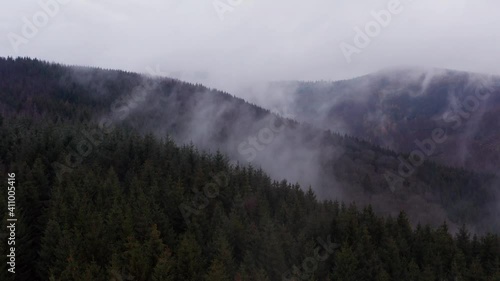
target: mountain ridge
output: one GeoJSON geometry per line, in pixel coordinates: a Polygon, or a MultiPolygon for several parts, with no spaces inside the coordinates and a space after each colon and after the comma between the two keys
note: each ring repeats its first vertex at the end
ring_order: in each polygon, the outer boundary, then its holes
{"type": "Polygon", "coordinates": [[[330,129],[366,139],[377,144],[397,151],[409,153],[415,149],[414,141],[431,135],[433,128],[446,128],[452,140],[447,143],[442,156],[432,159],[444,165],[461,166],[471,169],[498,172],[499,158],[480,151],[480,144],[500,131],[495,124],[500,106],[500,77],[495,75],[485,75],[452,70],[437,69],[416,72],[412,69],[405,69],[413,75],[393,70],[379,72],[349,80],[334,82],[300,82],[283,85],[275,84],[270,86],[271,91],[278,89],[284,94],[290,97],[283,104],[274,106],[285,108],[299,120],[313,124],[325,129],[330,129]],[[466,134],[470,132],[472,139],[477,139],[477,143],[468,141],[466,134]],[[488,95],[484,91],[491,93],[486,101],[481,99],[481,94],[488,95]],[[481,127],[476,133],[472,132],[476,123],[481,127]],[[461,153],[459,150],[469,150],[472,156],[461,153]],[[460,130],[454,131],[455,126],[461,126],[460,130]],[[472,110],[464,112],[464,107],[472,110]]]}
{"type": "Polygon", "coordinates": [[[161,138],[168,134],[178,143],[192,143],[201,149],[213,151],[219,150],[236,161],[261,167],[273,177],[312,186],[320,198],[336,198],[348,201],[355,201],[362,205],[373,204],[375,210],[383,214],[396,214],[402,209],[407,210],[412,221],[439,224],[445,219],[457,225],[464,223],[476,224],[478,230],[496,228],[489,223],[496,215],[495,199],[497,190],[494,177],[437,166],[427,161],[410,177],[401,182],[393,194],[386,178],[387,170],[398,175],[399,157],[408,155],[385,150],[380,147],[354,138],[323,130],[274,115],[269,111],[222,92],[170,79],[145,77],[138,74],[87,69],[76,69],[27,60],[0,60],[0,113],[5,116],[24,115],[30,118],[42,118],[56,120],[75,120],[98,123],[105,119],[117,126],[124,126],[142,134],[151,133],[161,138]],[[436,176],[425,176],[434,169],[436,176]],[[8,95],[15,92],[16,96],[8,95]]]}

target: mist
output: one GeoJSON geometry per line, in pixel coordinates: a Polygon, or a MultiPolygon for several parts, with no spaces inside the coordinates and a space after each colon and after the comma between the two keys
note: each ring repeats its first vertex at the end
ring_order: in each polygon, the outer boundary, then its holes
{"type": "MultiPolygon", "coordinates": [[[[247,105],[238,107],[204,87],[189,89],[197,97],[186,104],[178,99],[187,89],[156,84],[150,76],[111,108],[109,112],[126,108],[114,122],[127,122],[144,133],[151,132],[162,138],[168,130],[178,143],[191,143],[210,151],[221,150],[234,161],[262,168],[277,180],[285,178],[292,182],[298,182],[305,188],[312,186],[320,198],[360,199],[357,195],[345,196],[342,186],[333,175],[325,178],[324,159],[343,159],[344,151],[331,147],[318,150],[325,129],[356,136],[364,126],[370,127],[364,138],[381,146],[403,151],[400,139],[390,133],[396,128],[383,108],[363,114],[351,114],[359,119],[358,128],[330,116],[337,106],[347,104],[343,110],[357,112],[373,102],[369,94],[375,76],[390,76],[390,88],[378,87],[379,104],[396,98],[405,87],[414,87],[411,98],[424,97],[432,80],[447,69],[499,75],[500,70],[494,63],[500,43],[496,10],[498,3],[491,1],[429,1],[390,0],[338,2],[322,0],[306,2],[280,0],[269,3],[252,1],[220,0],[198,3],[178,0],[137,2],[123,1],[42,0],[38,2],[23,0],[5,4],[0,24],[5,39],[0,42],[0,55],[16,57],[33,57],[65,64],[124,70],[196,83],[226,92],[271,111],[248,110],[247,105]],[[301,86],[295,81],[345,81],[338,85],[353,84],[343,95],[326,95],[311,104],[308,96],[297,94],[301,86]],[[289,125],[284,131],[273,131],[270,124],[277,115],[287,118],[289,125]],[[188,106],[192,111],[186,113],[179,109],[188,106]],[[235,118],[237,122],[224,122],[229,118],[235,118]],[[144,116],[155,122],[144,122],[144,116]],[[350,46],[349,53],[341,46],[350,46]],[[394,67],[404,71],[393,71],[394,67]]],[[[95,77],[76,72],[73,78],[91,89],[96,96],[105,96],[106,86],[94,83],[95,77]]],[[[467,166],[470,145],[457,141],[455,161],[467,166]]],[[[469,139],[486,113],[480,110],[464,129],[469,139]]],[[[449,94],[444,109],[453,106],[453,95],[449,94]]],[[[328,92],[329,84],[324,82],[322,86],[328,92]]],[[[442,111],[430,117],[437,118],[442,111]]],[[[413,143],[414,135],[407,140],[413,143]]]]}
{"type": "Polygon", "coordinates": [[[262,1],[248,0],[15,0],[4,3],[0,18],[0,164],[8,189],[0,195],[8,225],[0,235],[8,240],[4,262],[10,268],[0,276],[19,271],[10,279],[35,280],[123,280],[367,280],[464,279],[497,280],[500,274],[500,67],[495,62],[500,60],[500,2],[491,0],[315,0],[311,1],[285,0],[262,1]]]}
{"type": "MultiPolygon", "coordinates": [[[[500,21],[495,12],[500,4],[491,0],[477,1],[460,0],[430,1],[399,0],[400,12],[394,15],[375,37],[369,37],[370,43],[347,61],[340,47],[340,43],[355,44],[356,28],[363,30],[374,18],[373,14],[387,9],[390,0],[344,2],[320,0],[310,2],[277,0],[269,3],[249,0],[229,1],[221,0],[200,2],[173,0],[151,0],[139,3],[134,1],[61,0],[46,23],[38,19],[39,27],[28,37],[22,35],[27,24],[24,18],[30,23],[45,10],[37,1],[20,0],[5,2],[0,22],[4,40],[0,40],[0,53],[4,56],[27,56],[74,65],[86,65],[143,72],[153,69],[160,75],[198,83],[233,93],[243,98],[250,98],[243,89],[258,82],[290,80],[339,80],[352,78],[397,65],[414,65],[500,74],[500,68],[491,62],[497,60],[500,32],[496,27],[500,21]],[[25,38],[21,43],[13,43],[12,33],[25,38]]],[[[40,0],[44,3],[54,2],[49,0],[40,0]]]]}
{"type": "MultiPolygon", "coordinates": [[[[200,85],[189,84],[176,80],[130,74],[122,74],[99,70],[73,68],[61,82],[65,88],[73,81],[85,89],[90,89],[98,99],[108,99],[114,83],[125,80],[130,86],[117,97],[112,98],[110,107],[97,117],[98,124],[108,120],[118,126],[123,125],[144,134],[152,134],[164,140],[167,136],[180,145],[194,145],[195,149],[211,153],[222,152],[231,165],[264,170],[274,181],[286,180],[293,184],[298,183],[305,192],[310,186],[319,200],[341,200],[345,202],[354,202],[361,206],[371,205],[380,214],[396,216],[400,210],[405,210],[413,223],[423,222],[438,225],[446,220],[450,222],[451,229],[455,230],[459,226],[432,194],[426,191],[434,189],[416,173],[408,179],[409,185],[392,194],[385,178],[385,169],[398,170],[398,154],[381,151],[370,145],[360,143],[354,139],[332,135],[326,127],[327,122],[310,124],[306,122],[296,122],[302,117],[294,106],[289,106],[289,114],[298,113],[293,120],[278,114],[283,111],[278,103],[273,111],[261,108],[225,93],[207,88],[200,85]],[[364,190],[362,178],[369,178],[373,186],[374,196],[364,190]]],[[[425,86],[432,88],[432,81],[445,75],[445,70],[426,73],[412,70],[411,78],[393,86],[394,90],[406,84],[418,84],[415,95],[427,95],[420,90],[425,86]]],[[[299,91],[298,83],[291,83],[286,86],[276,85],[291,101],[296,101],[296,93],[291,93],[287,90],[299,91]]],[[[358,89],[368,90],[373,83],[377,84],[377,75],[369,75],[369,82],[356,83],[358,89]]],[[[490,215],[476,224],[480,232],[492,227],[490,215]]],[[[366,91],[352,97],[358,102],[363,102],[370,96],[366,91]]],[[[346,96],[331,100],[334,105],[350,98],[346,96]]],[[[498,189],[494,183],[491,187],[481,186],[483,190],[498,189]]],[[[386,98],[397,96],[398,91],[391,93],[387,91],[386,98]]],[[[379,122],[378,117],[373,115],[371,122],[379,122]]],[[[320,83],[327,91],[330,84],[320,83]]],[[[491,205],[491,211],[496,210],[496,206],[491,205]]],[[[359,82],[367,77],[354,79],[359,82]]],[[[344,125],[349,130],[349,123],[344,125]]],[[[268,88],[276,87],[275,83],[268,88]]]]}

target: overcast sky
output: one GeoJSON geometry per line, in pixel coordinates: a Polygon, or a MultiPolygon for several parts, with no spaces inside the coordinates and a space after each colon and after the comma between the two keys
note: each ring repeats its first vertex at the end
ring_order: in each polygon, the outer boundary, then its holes
{"type": "MultiPolygon", "coordinates": [[[[257,80],[335,80],[349,78],[392,66],[411,65],[448,68],[500,74],[500,18],[498,14],[500,2],[489,0],[401,0],[397,9],[389,10],[391,17],[370,40],[370,45],[357,48],[355,43],[356,27],[362,30],[375,18],[370,12],[385,10],[397,0],[312,0],[308,1],[286,0],[141,0],[67,0],[53,8],[55,12],[44,19],[44,10],[37,0],[3,0],[0,16],[0,56],[26,56],[64,63],[123,69],[142,72],[152,69],[184,80],[193,81],[230,91],[245,83],[257,80]],[[348,61],[340,47],[343,42],[358,49],[348,61]],[[34,20],[40,26],[36,32],[22,34],[34,20]],[[218,13],[214,5],[220,8],[218,13]]],[[[57,0],[41,0],[48,3],[57,0]]]]}

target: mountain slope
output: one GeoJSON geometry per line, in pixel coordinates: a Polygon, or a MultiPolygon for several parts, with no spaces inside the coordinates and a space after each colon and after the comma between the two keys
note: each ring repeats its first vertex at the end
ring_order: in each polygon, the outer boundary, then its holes
{"type": "Polygon", "coordinates": [[[401,152],[410,152],[419,148],[416,142],[431,138],[435,129],[445,130],[447,138],[428,158],[434,161],[447,165],[497,173],[500,167],[500,118],[500,77],[471,73],[437,69],[428,70],[403,68],[387,70],[350,80],[335,82],[294,82],[273,84],[270,91],[281,91],[289,97],[286,101],[277,107],[285,108],[300,121],[312,123],[316,126],[360,137],[382,146],[401,152]]]}
{"type": "MultiPolygon", "coordinates": [[[[323,130],[274,115],[268,111],[227,94],[198,85],[193,85],[176,80],[147,77],[132,73],[77,67],[67,67],[26,59],[0,59],[0,112],[6,119],[15,116],[21,131],[24,123],[39,119],[62,123],[100,124],[101,130],[81,133],[86,141],[90,134],[96,138],[103,138],[115,127],[122,127],[145,134],[151,133],[159,137],[169,136],[178,143],[192,143],[201,149],[219,150],[235,161],[260,167],[274,178],[298,182],[305,186],[311,185],[318,197],[329,199],[333,198],[356,202],[361,205],[372,204],[375,210],[382,214],[398,214],[400,210],[406,210],[412,222],[422,222],[438,224],[447,219],[454,224],[468,223],[475,226],[479,231],[496,229],[498,225],[497,217],[498,213],[497,198],[498,187],[496,178],[490,175],[439,166],[427,161],[419,166],[411,175],[390,186],[387,181],[388,175],[397,175],[400,164],[399,156],[407,157],[360,140],[323,130]]],[[[77,140],[65,142],[67,151],[73,151],[85,162],[89,157],[77,140]]],[[[59,158],[56,167],[73,167],[75,157],[59,158]]],[[[100,144],[95,144],[95,150],[99,150],[100,144]]]]}
{"type": "MultiPolygon", "coordinates": [[[[15,275],[7,271],[8,255],[0,255],[0,280],[60,280],[95,281],[120,280],[163,281],[167,280],[212,281],[230,280],[259,281],[282,280],[374,280],[416,280],[421,276],[450,280],[466,276],[468,280],[497,280],[500,275],[500,236],[493,234],[472,237],[467,228],[461,228],[457,235],[452,235],[446,223],[435,229],[425,225],[412,228],[406,215],[402,212],[395,217],[380,218],[368,207],[362,209],[334,201],[318,201],[311,190],[303,191],[300,186],[283,181],[273,181],[265,172],[248,167],[231,166],[222,154],[201,153],[191,146],[178,147],[170,140],[159,140],[150,135],[140,136],[133,130],[118,127],[106,135],[99,147],[81,163],[73,167],[58,180],[57,171],[51,163],[66,158],[68,142],[80,144],[82,132],[100,130],[96,125],[55,122],[42,118],[26,123],[21,132],[16,121],[8,117],[0,121],[0,177],[7,187],[15,186],[16,202],[15,212],[16,222],[15,275]]],[[[7,210],[7,192],[0,192],[0,209],[7,210]]],[[[12,254],[11,246],[0,242],[0,252],[12,254]]],[[[1,227],[0,237],[6,238],[10,235],[8,227],[1,227]]]]}

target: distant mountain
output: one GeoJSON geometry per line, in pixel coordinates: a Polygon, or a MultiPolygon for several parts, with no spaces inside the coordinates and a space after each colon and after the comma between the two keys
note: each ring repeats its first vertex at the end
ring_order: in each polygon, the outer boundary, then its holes
{"type": "MultiPolygon", "coordinates": [[[[362,131],[369,126],[355,121],[366,119],[370,125],[369,112],[379,112],[382,118],[387,118],[385,111],[389,110],[399,123],[387,127],[387,133],[379,135],[390,137],[394,127],[414,122],[426,122],[423,117],[437,114],[439,110],[431,106],[415,107],[412,102],[417,98],[408,93],[392,99],[384,90],[384,85],[408,85],[402,82],[394,84],[392,80],[376,79],[369,76],[346,82],[292,85],[298,88],[296,101],[298,118],[314,124],[308,125],[274,115],[269,111],[226,93],[172,79],[149,77],[121,71],[62,66],[29,59],[0,59],[0,113],[3,118],[16,120],[21,131],[24,123],[43,122],[58,124],[101,124],[102,132],[81,132],[85,136],[105,137],[105,132],[117,126],[146,135],[153,134],[158,137],[170,136],[178,144],[192,144],[200,149],[222,152],[242,165],[250,164],[261,168],[277,180],[284,179],[312,187],[319,198],[353,201],[360,205],[372,204],[378,213],[395,215],[401,210],[407,211],[412,222],[425,222],[437,225],[449,219],[452,228],[461,223],[468,223],[480,231],[498,229],[498,179],[491,174],[444,167],[429,161],[414,166],[412,173],[402,176],[400,171],[408,168],[408,155],[400,154],[363,140],[329,131],[324,128],[337,129],[383,145],[388,144],[376,138],[382,127],[369,134],[362,131]],[[363,91],[372,102],[356,101],[347,99],[347,89],[354,87],[361,90],[364,84],[369,88],[377,88],[378,96],[363,91]],[[328,89],[346,89],[343,96],[339,95],[338,103],[328,107],[328,97],[337,92],[328,89]],[[342,116],[338,124],[347,120],[345,127],[354,129],[348,131],[338,126],[325,126],[330,119],[342,116]],[[321,107],[320,96],[326,106],[321,107]]],[[[81,149],[76,140],[67,140],[68,152],[81,149]]],[[[44,161],[58,161],[65,165],[69,158],[56,158],[44,161]]],[[[414,92],[419,89],[415,81],[414,92]]],[[[106,150],[96,149],[105,154],[106,150]]],[[[414,134],[423,137],[427,134],[414,134]]]]}
{"type": "Polygon", "coordinates": [[[311,123],[315,126],[355,136],[396,151],[409,153],[415,150],[421,150],[417,142],[432,138],[433,132],[443,130],[447,138],[434,149],[426,158],[446,165],[482,171],[496,172],[500,170],[500,77],[488,75],[440,69],[424,69],[401,68],[386,70],[349,80],[334,82],[299,82],[277,83],[271,85],[269,92],[279,91],[288,97],[277,108],[284,108],[299,121],[311,123]]]}

